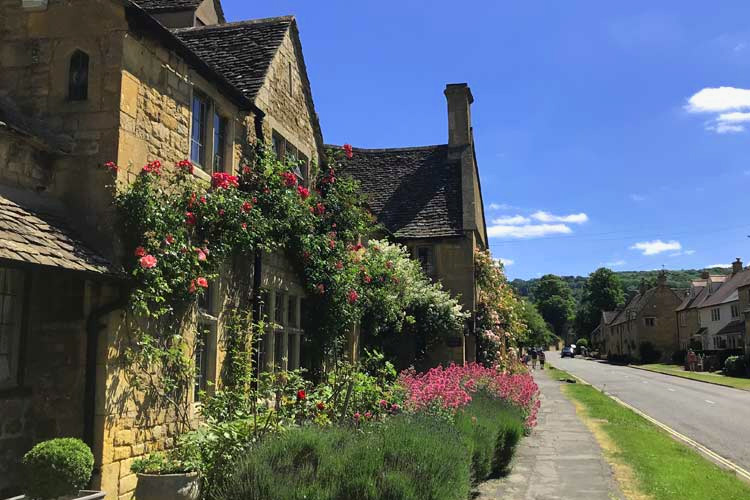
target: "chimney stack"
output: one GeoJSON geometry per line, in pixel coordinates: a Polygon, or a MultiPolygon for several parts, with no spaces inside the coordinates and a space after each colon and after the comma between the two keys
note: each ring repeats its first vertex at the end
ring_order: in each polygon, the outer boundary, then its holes
{"type": "Polygon", "coordinates": [[[458,83],[456,84],[447,84],[444,93],[447,100],[449,132],[449,139],[448,144],[451,146],[460,146],[467,145],[472,143],[471,123],[471,105],[473,102],[473,97],[470,89],[466,83],[458,83]]]}
{"type": "Polygon", "coordinates": [[[708,270],[705,270],[701,272],[701,278],[704,279],[708,279],[710,276],[710,274],[708,270]]]}
{"type": "Polygon", "coordinates": [[[735,274],[743,270],[743,264],[740,258],[738,257],[735,262],[732,263],[732,274],[735,274]]]}

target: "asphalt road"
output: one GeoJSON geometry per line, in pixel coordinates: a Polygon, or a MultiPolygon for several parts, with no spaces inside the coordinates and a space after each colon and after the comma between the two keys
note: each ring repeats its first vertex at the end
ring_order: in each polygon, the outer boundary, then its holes
{"type": "Polygon", "coordinates": [[[745,469],[750,471],[750,392],[641,370],[624,366],[611,365],[604,362],[577,358],[560,358],[559,352],[548,352],[546,358],[552,365],[580,377],[589,383],[611,394],[745,469]]]}

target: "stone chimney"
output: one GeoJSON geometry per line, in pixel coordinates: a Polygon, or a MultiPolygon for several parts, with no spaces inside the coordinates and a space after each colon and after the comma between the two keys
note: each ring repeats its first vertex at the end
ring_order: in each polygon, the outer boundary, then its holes
{"type": "Polygon", "coordinates": [[[740,258],[738,257],[732,264],[732,273],[733,275],[743,270],[743,264],[740,258]]]}
{"type": "Polygon", "coordinates": [[[667,275],[666,273],[663,269],[659,274],[657,280],[657,286],[662,287],[666,287],[667,283],[667,275]]]}
{"type": "Polygon", "coordinates": [[[472,143],[471,121],[471,105],[473,102],[473,97],[470,89],[466,83],[458,83],[456,84],[447,84],[444,93],[447,100],[449,132],[449,139],[448,144],[451,146],[458,146],[467,145],[472,143]]]}
{"type": "Polygon", "coordinates": [[[710,274],[708,270],[705,270],[701,272],[701,278],[704,279],[708,279],[710,276],[710,274]]]}

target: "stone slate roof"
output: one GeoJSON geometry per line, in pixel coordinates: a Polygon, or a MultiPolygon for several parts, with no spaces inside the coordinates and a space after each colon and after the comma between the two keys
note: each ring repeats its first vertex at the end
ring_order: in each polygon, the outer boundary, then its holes
{"type": "Polygon", "coordinates": [[[707,298],[699,307],[712,307],[726,302],[730,302],[738,299],[737,294],[738,288],[750,284],[750,269],[743,269],[743,270],[729,276],[729,278],[722,284],[720,288],[707,298]]]}
{"type": "MultiPolygon", "coordinates": [[[[157,13],[160,12],[172,12],[184,10],[196,10],[203,2],[203,0],[134,0],[140,7],[149,12],[157,13]]],[[[217,15],[221,23],[225,23],[225,18],[222,6],[220,0],[214,0],[214,4],[217,15]]]]}
{"type": "Polygon", "coordinates": [[[63,221],[55,216],[32,211],[0,194],[0,258],[19,262],[101,274],[113,274],[110,264],[77,239],[63,221]]]}
{"type": "Polygon", "coordinates": [[[658,287],[654,287],[647,290],[643,293],[638,293],[632,297],[630,301],[625,306],[623,310],[613,319],[611,324],[612,326],[624,323],[628,320],[628,312],[638,312],[650,302],[658,287]]]}
{"type": "Polygon", "coordinates": [[[604,323],[607,325],[611,324],[611,323],[615,318],[618,315],[619,311],[602,311],[604,323]]]}
{"type": "Polygon", "coordinates": [[[353,158],[344,161],[344,167],[340,175],[349,175],[360,182],[372,210],[382,225],[398,238],[426,238],[459,236],[463,235],[462,219],[461,166],[459,155],[454,155],[455,159],[448,158],[450,152],[461,152],[463,148],[450,148],[447,144],[421,147],[388,149],[367,149],[353,148],[353,158]]]}
{"type": "Polygon", "coordinates": [[[271,62],[294,18],[290,16],[280,17],[254,20],[210,26],[174,29],[173,33],[199,57],[218,72],[230,83],[253,102],[263,84],[271,62]]]}

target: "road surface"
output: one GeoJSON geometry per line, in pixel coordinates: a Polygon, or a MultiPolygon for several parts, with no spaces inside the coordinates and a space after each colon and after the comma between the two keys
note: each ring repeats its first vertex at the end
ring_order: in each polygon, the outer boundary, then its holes
{"type": "Polygon", "coordinates": [[[750,471],[750,392],[623,366],[611,365],[604,362],[578,358],[560,358],[559,352],[547,352],[546,359],[555,367],[566,371],[611,394],[743,468],[750,471]]]}

